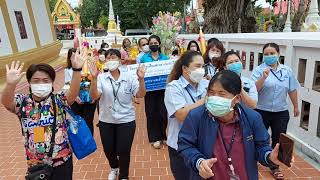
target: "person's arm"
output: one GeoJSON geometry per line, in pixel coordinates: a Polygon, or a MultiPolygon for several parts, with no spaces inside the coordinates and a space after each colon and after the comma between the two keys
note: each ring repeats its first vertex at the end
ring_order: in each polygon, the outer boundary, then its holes
{"type": "MultiPolygon", "coordinates": [[[[92,100],[96,100],[100,98],[101,94],[101,91],[99,93],[98,86],[98,79],[97,81],[99,72],[97,69],[95,64],[94,63],[90,63],[89,65],[89,69],[91,73],[92,77],[90,88],[90,96],[92,100]]],[[[101,86],[100,89],[101,90],[101,86]]]]}
{"type": "Polygon", "coordinates": [[[240,96],[241,94],[241,99],[244,104],[250,108],[255,109],[257,105],[258,97],[258,93],[255,85],[253,81],[249,80],[245,82],[242,82],[242,90],[240,96]],[[248,92],[244,90],[246,87],[248,90],[248,92]],[[244,87],[245,85],[245,88],[244,87]]]}
{"type": "Polygon", "coordinates": [[[255,69],[252,74],[252,78],[255,82],[256,88],[258,92],[263,88],[265,80],[266,80],[269,75],[270,71],[270,69],[265,69],[262,73],[258,71],[260,70],[256,69],[255,69]]]}
{"type": "Polygon", "coordinates": [[[298,117],[300,113],[300,111],[298,105],[298,90],[300,87],[300,85],[298,81],[295,77],[293,73],[292,74],[292,70],[290,73],[289,80],[289,94],[288,92],[291,101],[294,107],[294,117],[298,117]]]}
{"type": "Polygon", "coordinates": [[[178,138],[178,151],[183,157],[187,163],[188,166],[198,173],[199,172],[198,168],[201,161],[202,160],[206,159],[206,157],[201,153],[197,147],[198,142],[199,124],[199,119],[194,119],[193,115],[191,112],[186,118],[179,133],[178,138]]]}
{"type": "Polygon", "coordinates": [[[201,99],[197,101],[197,102],[190,105],[186,105],[186,106],[176,111],[174,115],[179,122],[184,122],[188,114],[191,110],[200,106],[204,104],[205,100],[205,97],[201,99]]]}
{"type": "Polygon", "coordinates": [[[19,61],[17,62],[13,61],[11,64],[10,68],[9,65],[6,65],[6,82],[5,87],[2,93],[1,102],[5,108],[11,112],[15,112],[16,101],[15,100],[15,91],[16,85],[20,82],[21,78],[25,75],[25,72],[22,72],[22,70],[24,65],[22,62],[21,66],[19,61]]]}
{"type": "Polygon", "coordinates": [[[173,117],[177,119],[179,122],[183,122],[190,111],[191,110],[204,104],[205,98],[202,99],[190,105],[187,105],[186,99],[184,94],[182,90],[177,86],[172,84],[168,84],[166,88],[165,95],[165,103],[168,113],[169,117],[173,117]]]}
{"type": "MultiPolygon", "coordinates": [[[[270,145],[270,136],[264,126],[262,118],[260,114],[254,111],[252,111],[248,113],[250,115],[246,118],[252,118],[252,119],[248,121],[254,122],[250,124],[252,132],[253,132],[252,137],[247,137],[247,141],[254,141],[255,147],[255,154],[256,160],[260,162],[260,164],[264,165],[265,166],[269,166],[268,160],[267,158],[270,153],[271,153],[272,149],[270,145]],[[249,113],[254,113],[254,115],[250,114],[249,113]]],[[[243,113],[246,114],[248,114],[247,113],[243,113]]]]}
{"type": "Polygon", "coordinates": [[[72,105],[79,94],[80,89],[81,77],[81,72],[84,62],[85,55],[84,55],[82,51],[80,55],[78,49],[75,54],[74,52],[71,58],[71,60],[72,66],[74,70],[73,70],[72,80],[71,81],[70,88],[66,94],[67,101],[68,105],[72,105]],[[76,68],[77,70],[76,72],[75,70],[76,68]]]}

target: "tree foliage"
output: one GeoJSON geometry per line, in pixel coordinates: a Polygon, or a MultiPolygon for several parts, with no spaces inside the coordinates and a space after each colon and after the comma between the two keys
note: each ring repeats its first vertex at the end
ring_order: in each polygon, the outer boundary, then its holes
{"type": "Polygon", "coordinates": [[[51,13],[52,13],[54,9],[57,2],[57,0],[49,0],[49,5],[51,13]]]}
{"type": "MultiPolygon", "coordinates": [[[[127,29],[150,28],[152,24],[152,17],[156,16],[159,11],[164,11],[173,12],[178,11],[182,12],[184,1],[188,4],[191,0],[152,0],[154,1],[146,0],[113,0],[113,6],[115,15],[119,15],[121,30],[124,31],[127,29]]],[[[86,27],[90,26],[90,20],[94,20],[94,25],[99,22],[99,18],[103,16],[108,17],[109,5],[109,0],[84,0],[82,7],[79,8],[79,13],[80,11],[82,26],[86,27]]]]}

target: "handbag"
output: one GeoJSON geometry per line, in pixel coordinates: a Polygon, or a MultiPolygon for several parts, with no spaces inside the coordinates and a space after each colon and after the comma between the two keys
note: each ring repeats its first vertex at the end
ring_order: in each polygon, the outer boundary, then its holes
{"type": "MultiPolygon", "coordinates": [[[[27,174],[25,177],[26,180],[50,180],[52,176],[53,171],[53,167],[50,165],[42,163],[41,163],[39,164],[38,164],[29,168],[28,169],[27,174]]],[[[55,143],[56,127],[56,104],[54,99],[54,95],[51,95],[52,103],[53,103],[54,115],[54,121],[52,125],[52,129],[51,144],[50,149],[48,154],[49,155],[47,156],[52,158],[53,151],[55,143]]],[[[29,134],[26,135],[29,136],[29,134]]]]}
{"type": "Polygon", "coordinates": [[[63,108],[70,116],[70,118],[66,121],[68,138],[72,148],[73,152],[77,158],[79,160],[84,158],[93,153],[97,148],[96,142],[95,141],[92,135],[90,130],[87,125],[85,120],[81,116],[77,115],[72,111],[70,107],[65,105],[59,100],[58,101],[58,106],[63,108]]]}

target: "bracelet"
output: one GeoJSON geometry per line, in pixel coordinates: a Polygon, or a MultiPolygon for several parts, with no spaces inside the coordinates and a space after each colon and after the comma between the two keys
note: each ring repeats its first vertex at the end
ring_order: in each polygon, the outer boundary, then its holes
{"type": "Polygon", "coordinates": [[[72,68],[73,71],[82,71],[82,67],[80,68],[72,68]]]}

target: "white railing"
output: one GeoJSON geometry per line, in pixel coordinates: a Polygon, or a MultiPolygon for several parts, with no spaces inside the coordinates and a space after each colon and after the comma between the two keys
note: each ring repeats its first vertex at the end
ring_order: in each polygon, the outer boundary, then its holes
{"type": "MultiPolygon", "coordinates": [[[[288,128],[288,134],[295,138],[297,147],[301,151],[320,163],[320,80],[320,33],[310,33],[301,32],[297,33],[260,33],[226,34],[208,34],[204,36],[207,39],[215,37],[224,43],[226,50],[231,50],[238,51],[245,65],[244,75],[250,77],[253,68],[257,66],[261,60],[262,56],[261,54],[263,45],[270,42],[277,43],[280,47],[280,52],[284,59],[284,64],[290,66],[293,70],[301,85],[301,88],[299,92],[299,107],[301,111],[301,115],[296,118],[292,116],[292,106],[290,107],[291,117],[288,128]]],[[[90,43],[95,45],[98,48],[104,39],[105,42],[114,42],[115,37],[95,37],[93,38],[87,38],[90,43]]],[[[192,40],[198,40],[198,34],[194,34],[192,35],[179,35],[179,39],[192,40]]],[[[121,43],[124,37],[117,37],[117,43],[121,43]]],[[[137,39],[145,36],[135,36],[137,39]]]]}

